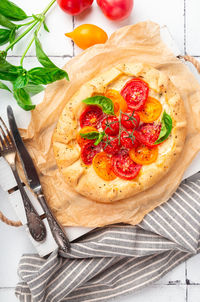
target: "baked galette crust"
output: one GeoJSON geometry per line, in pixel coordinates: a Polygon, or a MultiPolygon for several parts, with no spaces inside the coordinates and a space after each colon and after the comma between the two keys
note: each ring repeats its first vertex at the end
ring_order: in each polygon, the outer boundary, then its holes
{"type": "Polygon", "coordinates": [[[101,74],[82,86],[66,105],[60,117],[53,135],[53,148],[57,164],[66,182],[77,192],[95,201],[105,203],[109,203],[121,200],[132,196],[147,189],[155,184],[170,170],[183,148],[186,134],[186,125],[187,125],[184,107],[183,103],[177,90],[170,80],[161,72],[143,63],[136,63],[134,64],[121,64],[101,74]],[[158,146],[159,154],[156,162],[149,165],[142,166],[139,175],[134,179],[130,181],[124,180],[118,177],[111,181],[106,181],[102,179],[97,175],[92,166],[86,167],[83,163],[80,157],[80,148],[76,139],[77,134],[80,129],[79,122],[79,118],[86,105],[81,101],[95,94],[101,94],[105,92],[107,88],[113,88],[120,91],[124,84],[133,77],[140,77],[149,84],[150,90],[149,95],[154,97],[162,103],[163,108],[172,118],[173,126],[171,134],[165,142],[158,146]]]}

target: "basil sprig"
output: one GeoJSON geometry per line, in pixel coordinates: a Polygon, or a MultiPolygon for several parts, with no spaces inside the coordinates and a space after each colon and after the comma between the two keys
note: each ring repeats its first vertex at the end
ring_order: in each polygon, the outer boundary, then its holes
{"type": "Polygon", "coordinates": [[[9,0],[0,0],[0,25],[4,27],[0,29],[0,45],[10,42],[4,51],[0,51],[0,80],[6,81],[10,81],[12,85],[12,92],[4,83],[0,82],[0,89],[11,91],[19,106],[25,110],[31,110],[35,108],[31,101],[31,96],[35,95],[43,90],[45,85],[52,83],[58,80],[64,79],[69,80],[67,72],[56,66],[48,57],[42,48],[41,44],[37,36],[42,24],[45,30],[49,32],[49,30],[45,22],[45,16],[49,9],[57,0],[51,0],[51,1],[41,14],[33,15],[31,17],[27,17],[26,13],[20,8],[9,0]],[[20,66],[16,66],[9,63],[6,59],[8,51],[13,49],[14,45],[30,32],[34,30],[34,35],[31,41],[26,48],[20,62],[20,66]],[[42,66],[33,68],[27,71],[23,66],[23,62],[26,55],[31,46],[35,42],[36,57],[42,66]],[[24,24],[15,24],[9,20],[19,21],[27,18],[33,18],[24,24]],[[16,32],[27,25],[27,29],[24,31],[15,39],[16,32]]]}
{"type": "Polygon", "coordinates": [[[172,130],[172,119],[170,115],[165,112],[167,111],[164,111],[161,122],[161,129],[160,134],[158,138],[154,144],[156,145],[161,143],[167,139],[172,130]]]}
{"type": "Polygon", "coordinates": [[[105,135],[105,132],[91,131],[92,132],[84,133],[80,133],[80,135],[83,139],[84,138],[91,140],[95,140],[94,139],[96,140],[94,144],[94,145],[98,145],[103,139],[105,135]]]}
{"type": "Polygon", "coordinates": [[[96,105],[100,107],[101,107],[103,112],[109,115],[115,115],[114,110],[114,105],[111,99],[108,98],[104,96],[98,95],[96,96],[90,97],[85,99],[83,102],[88,105],[96,105]]]}

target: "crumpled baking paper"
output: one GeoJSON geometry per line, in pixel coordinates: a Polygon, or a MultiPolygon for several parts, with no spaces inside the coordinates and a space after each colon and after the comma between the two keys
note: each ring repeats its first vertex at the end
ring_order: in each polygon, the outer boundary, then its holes
{"type": "Polygon", "coordinates": [[[182,62],[174,56],[162,41],[160,37],[160,28],[158,24],[148,21],[124,27],[114,32],[105,44],[93,46],[72,59],[63,67],[69,73],[70,83],[65,80],[56,82],[48,86],[45,92],[45,97],[33,112],[30,124],[27,130],[23,130],[22,133],[27,147],[35,163],[47,201],[60,223],[66,226],[80,226],[95,227],[122,222],[134,225],[140,222],[146,214],[162,203],[168,200],[178,186],[181,181],[182,175],[197,153],[200,149],[200,86],[194,76],[182,62]],[[133,197],[110,204],[102,204],[88,199],[72,190],[70,186],[64,182],[63,178],[56,165],[52,147],[52,135],[55,127],[63,108],[80,86],[91,79],[99,73],[111,68],[111,67],[123,62],[135,62],[135,61],[147,63],[158,69],[168,75],[178,90],[185,104],[187,115],[188,124],[186,141],[183,151],[178,160],[168,174],[152,187],[145,191],[138,194],[133,197]]]}

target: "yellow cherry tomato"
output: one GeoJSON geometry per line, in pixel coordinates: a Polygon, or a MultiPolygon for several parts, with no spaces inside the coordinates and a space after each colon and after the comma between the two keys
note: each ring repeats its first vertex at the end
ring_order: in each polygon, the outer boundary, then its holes
{"type": "Polygon", "coordinates": [[[98,130],[94,127],[90,126],[86,126],[82,128],[77,135],[77,138],[76,136],[78,144],[81,146],[87,142],[90,140],[87,140],[87,139],[80,136],[80,133],[86,133],[94,131],[96,131],[98,130]]]}
{"type": "Polygon", "coordinates": [[[132,160],[136,163],[142,165],[148,165],[156,161],[156,160],[158,156],[158,147],[150,148],[146,146],[139,146],[135,148],[134,148],[129,151],[129,155],[132,160]]]}
{"type": "Polygon", "coordinates": [[[162,111],[162,106],[160,102],[154,98],[149,96],[142,110],[140,111],[138,111],[139,117],[140,115],[140,120],[145,123],[151,123],[158,119],[162,111]]]}
{"type": "Polygon", "coordinates": [[[106,97],[111,99],[113,101],[114,107],[114,111],[117,116],[119,116],[120,110],[123,112],[126,112],[127,108],[127,104],[125,100],[117,90],[112,89],[108,89],[105,93],[105,95],[106,97]]]}
{"type": "Polygon", "coordinates": [[[105,152],[99,152],[101,153],[97,153],[93,159],[93,163],[92,161],[93,167],[98,176],[104,180],[109,181],[113,180],[117,177],[116,176],[112,170],[111,160],[105,152]]]}
{"type": "Polygon", "coordinates": [[[91,46],[97,44],[101,44],[106,42],[108,38],[106,32],[99,27],[95,25],[91,24],[84,24],[79,26],[72,32],[64,34],[66,35],[66,36],[71,38],[75,43],[78,46],[82,49],[86,49],[91,46]]]}

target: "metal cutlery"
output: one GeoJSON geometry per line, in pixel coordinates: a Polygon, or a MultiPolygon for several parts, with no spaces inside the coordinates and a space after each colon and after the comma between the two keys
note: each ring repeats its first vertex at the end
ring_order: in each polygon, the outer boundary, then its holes
{"type": "Polygon", "coordinates": [[[34,240],[39,241],[43,241],[46,237],[46,229],[44,224],[42,220],[34,208],[22,184],[19,176],[17,170],[15,162],[16,156],[16,149],[10,133],[6,125],[1,117],[0,118],[0,152],[1,156],[5,159],[10,166],[16,180],[19,189],[21,194],[24,205],[27,221],[27,223],[30,233],[34,240]]]}
{"type": "Polygon", "coordinates": [[[25,146],[23,142],[17,127],[13,112],[11,106],[7,106],[7,112],[10,128],[16,148],[18,152],[25,174],[26,178],[31,189],[32,189],[41,205],[45,213],[53,236],[60,250],[66,252],[70,250],[70,244],[68,239],[63,229],[57,221],[50,209],[48,205],[44,196],[41,184],[36,170],[32,159],[25,146]]]}

